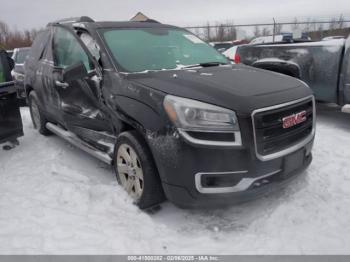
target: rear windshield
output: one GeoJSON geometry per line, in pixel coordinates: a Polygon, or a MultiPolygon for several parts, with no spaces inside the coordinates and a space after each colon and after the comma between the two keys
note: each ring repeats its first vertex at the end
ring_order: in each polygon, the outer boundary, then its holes
{"type": "Polygon", "coordinates": [[[161,28],[143,28],[141,29],[115,29],[102,31],[103,38],[115,61],[122,71],[129,72],[140,72],[150,70],[163,70],[181,68],[181,66],[215,62],[222,63],[228,63],[227,59],[213,48],[194,35],[184,30],[179,29],[161,28]]]}

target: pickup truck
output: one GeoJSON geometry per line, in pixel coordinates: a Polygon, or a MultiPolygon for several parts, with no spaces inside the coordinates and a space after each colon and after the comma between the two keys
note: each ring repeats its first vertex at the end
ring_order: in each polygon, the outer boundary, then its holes
{"type": "Polygon", "coordinates": [[[25,86],[34,127],[43,135],[54,133],[97,158],[113,166],[119,183],[140,208],[149,208],[160,203],[166,198],[181,207],[216,207],[252,199],[284,185],[308,166],[312,160],[312,149],[315,131],[315,115],[314,98],[309,87],[297,79],[242,65],[233,65],[215,49],[187,30],[155,22],[96,22],[87,16],[75,19],[62,20],[50,23],[35,39],[26,63],[25,86]]]}
{"type": "Polygon", "coordinates": [[[13,62],[6,52],[6,51],[0,49],[0,144],[7,143],[4,149],[9,149],[18,144],[17,138],[23,135],[22,122],[18,102],[16,95],[16,88],[11,76],[11,70],[13,67],[13,62]]]}
{"type": "Polygon", "coordinates": [[[346,39],[334,39],[323,41],[298,43],[247,45],[239,46],[236,51],[234,59],[244,64],[273,71],[295,77],[308,84],[312,89],[315,95],[316,99],[320,101],[336,103],[342,106],[350,103],[350,37],[346,39]]]}

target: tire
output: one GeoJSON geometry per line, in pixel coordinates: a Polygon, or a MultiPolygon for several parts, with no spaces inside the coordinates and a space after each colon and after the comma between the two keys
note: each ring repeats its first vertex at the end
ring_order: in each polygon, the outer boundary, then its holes
{"type": "Polygon", "coordinates": [[[51,133],[46,127],[46,125],[47,121],[45,116],[39,107],[37,95],[35,91],[31,91],[29,95],[28,100],[30,112],[31,117],[34,128],[38,130],[40,134],[44,135],[45,136],[52,134],[51,133]]]}
{"type": "Polygon", "coordinates": [[[157,169],[154,162],[151,152],[148,147],[142,136],[135,131],[122,132],[118,137],[114,152],[114,170],[115,170],[118,182],[133,199],[135,204],[141,209],[148,209],[157,206],[165,200],[164,194],[157,169]]]}

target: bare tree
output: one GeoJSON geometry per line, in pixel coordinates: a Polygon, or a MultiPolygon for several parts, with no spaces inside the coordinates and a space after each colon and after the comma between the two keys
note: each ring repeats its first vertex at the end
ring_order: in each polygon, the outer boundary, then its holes
{"type": "Polygon", "coordinates": [[[337,23],[337,25],[338,23],[337,28],[341,29],[345,27],[344,26],[345,22],[344,23],[345,20],[343,14],[341,14],[338,19],[337,23]]]}
{"type": "Polygon", "coordinates": [[[211,40],[211,36],[210,31],[211,27],[210,29],[210,24],[208,21],[207,24],[204,28],[204,37],[209,43],[211,40]]]}
{"type": "Polygon", "coordinates": [[[30,31],[26,30],[22,31],[16,30],[11,30],[8,25],[4,22],[0,21],[0,47],[7,49],[11,49],[20,47],[24,47],[31,46],[33,40],[39,31],[37,30],[32,30],[30,31]]]}
{"type": "Polygon", "coordinates": [[[261,36],[261,32],[259,27],[257,24],[254,28],[254,32],[253,33],[255,37],[257,37],[261,36]]]}
{"type": "Polygon", "coordinates": [[[303,32],[310,32],[312,29],[312,23],[310,18],[309,17],[304,25],[303,32]]]}
{"type": "Polygon", "coordinates": [[[317,23],[317,31],[323,31],[324,29],[324,24],[323,23],[319,23],[318,25],[317,23]]]}
{"type": "Polygon", "coordinates": [[[275,34],[278,35],[276,34],[281,34],[283,27],[283,25],[281,24],[275,24],[275,34]]]}
{"type": "Polygon", "coordinates": [[[296,17],[295,17],[293,21],[293,24],[291,26],[292,30],[294,31],[299,29],[300,28],[300,24],[299,26],[298,21],[296,17]]]}
{"type": "Polygon", "coordinates": [[[318,28],[318,24],[317,24],[315,19],[312,19],[310,27],[310,31],[317,31],[318,28]]]}
{"type": "Polygon", "coordinates": [[[217,41],[224,41],[225,35],[225,25],[223,24],[219,24],[216,26],[216,30],[215,39],[217,41]]]}
{"type": "Polygon", "coordinates": [[[227,24],[228,26],[226,32],[225,40],[229,41],[237,39],[237,31],[235,25],[234,27],[234,22],[228,22],[227,24]]]}
{"type": "Polygon", "coordinates": [[[193,31],[194,34],[200,37],[201,37],[201,32],[200,28],[195,28],[193,31]]]}
{"type": "Polygon", "coordinates": [[[10,31],[8,26],[5,22],[1,21],[0,22],[0,43],[5,44],[9,36],[10,31]]]}
{"type": "Polygon", "coordinates": [[[271,32],[269,28],[268,27],[264,27],[262,30],[261,34],[262,36],[266,36],[271,35],[271,32]]]}
{"type": "Polygon", "coordinates": [[[337,28],[337,20],[334,18],[332,18],[329,23],[329,27],[328,28],[329,30],[333,30],[337,28]]]}

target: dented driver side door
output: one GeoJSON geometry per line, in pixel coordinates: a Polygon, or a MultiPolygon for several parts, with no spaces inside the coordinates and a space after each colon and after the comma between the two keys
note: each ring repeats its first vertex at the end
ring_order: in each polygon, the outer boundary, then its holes
{"type": "Polygon", "coordinates": [[[73,32],[63,27],[57,26],[54,31],[53,44],[52,43],[54,62],[54,88],[57,90],[60,110],[56,113],[61,114],[67,128],[80,136],[85,137],[93,136],[95,132],[111,132],[111,127],[108,115],[104,112],[102,104],[100,100],[99,91],[99,87],[101,80],[98,75],[95,64],[80,40],[73,32]],[[87,74],[80,77],[78,73],[76,77],[66,82],[64,78],[65,71],[81,63],[85,68],[87,74]]]}

